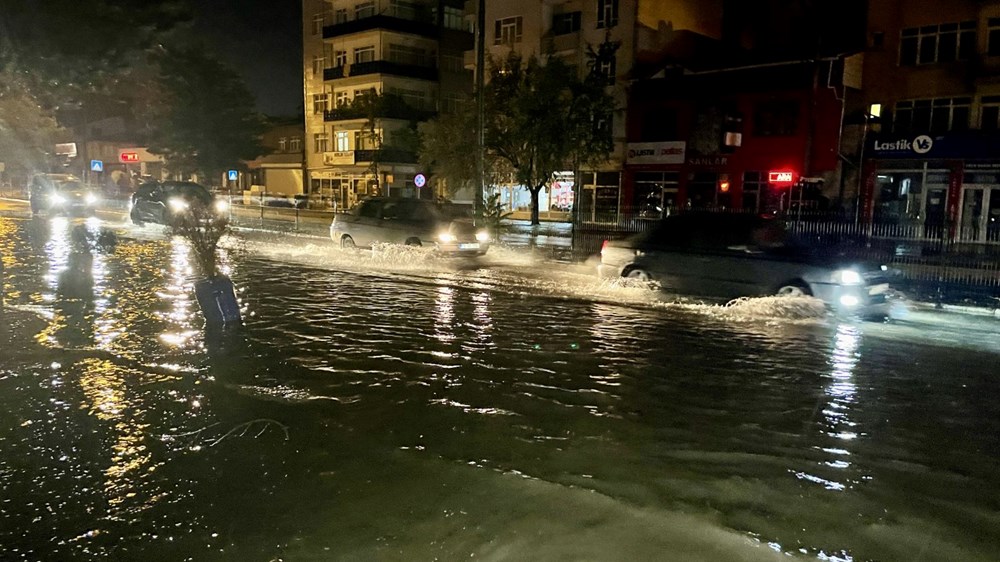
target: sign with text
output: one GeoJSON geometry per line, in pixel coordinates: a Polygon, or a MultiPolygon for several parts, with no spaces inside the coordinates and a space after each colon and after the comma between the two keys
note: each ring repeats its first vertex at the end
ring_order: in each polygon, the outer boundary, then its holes
{"type": "Polygon", "coordinates": [[[120,161],[124,163],[130,163],[139,162],[139,156],[137,152],[120,152],[120,161]]]}
{"type": "Polygon", "coordinates": [[[631,165],[654,164],[683,164],[685,160],[686,143],[682,141],[664,142],[628,143],[626,148],[627,156],[627,163],[631,165]]]}
{"type": "Polygon", "coordinates": [[[355,155],[354,151],[340,151],[338,152],[327,152],[323,153],[323,161],[325,165],[355,165],[355,155]]]}
{"type": "Polygon", "coordinates": [[[794,183],[794,172],[789,170],[778,170],[774,171],[769,171],[768,178],[769,183],[783,185],[789,185],[794,183]]]}

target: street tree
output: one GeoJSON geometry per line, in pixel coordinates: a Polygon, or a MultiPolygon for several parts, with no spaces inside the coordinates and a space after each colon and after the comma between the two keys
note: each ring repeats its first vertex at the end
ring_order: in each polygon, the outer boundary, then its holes
{"type": "Polygon", "coordinates": [[[150,152],[164,156],[171,170],[185,174],[196,173],[217,182],[225,170],[238,165],[241,161],[252,160],[265,152],[259,139],[265,128],[265,120],[256,112],[254,99],[239,75],[229,67],[197,48],[169,49],[157,58],[159,69],[158,87],[163,102],[153,109],[150,152]]]}

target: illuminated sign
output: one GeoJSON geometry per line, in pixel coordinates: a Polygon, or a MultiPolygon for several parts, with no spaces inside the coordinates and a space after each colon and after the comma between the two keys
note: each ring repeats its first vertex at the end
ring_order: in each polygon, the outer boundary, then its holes
{"type": "Polygon", "coordinates": [[[785,170],[779,170],[777,171],[770,171],[768,177],[768,182],[775,184],[790,184],[794,183],[794,172],[785,170]]]}
{"type": "Polygon", "coordinates": [[[239,170],[228,170],[228,174],[227,176],[229,181],[237,181],[239,176],[238,171],[239,170]]]}
{"type": "Polygon", "coordinates": [[[719,182],[719,190],[721,193],[725,193],[729,192],[730,187],[730,183],[728,180],[724,180],[719,182]]]}
{"type": "Polygon", "coordinates": [[[76,143],[60,143],[55,145],[55,153],[60,156],[64,156],[70,158],[74,158],[78,155],[76,143]]]}
{"type": "Polygon", "coordinates": [[[426,178],[424,174],[417,174],[414,178],[414,183],[417,188],[422,188],[426,183],[426,178]]]}
{"type": "Polygon", "coordinates": [[[102,160],[98,160],[94,159],[95,160],[91,160],[91,164],[90,167],[91,171],[96,172],[104,172],[104,163],[102,160]]]}
{"type": "Polygon", "coordinates": [[[129,162],[139,162],[139,156],[137,152],[121,152],[120,155],[120,161],[128,163],[129,162]]]}

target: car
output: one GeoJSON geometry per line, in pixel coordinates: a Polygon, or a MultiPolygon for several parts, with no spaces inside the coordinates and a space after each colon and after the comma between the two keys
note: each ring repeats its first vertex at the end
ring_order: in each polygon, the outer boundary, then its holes
{"type": "Polygon", "coordinates": [[[87,186],[77,177],[70,174],[46,173],[34,175],[29,184],[29,202],[33,214],[45,213],[54,214],[90,215],[95,212],[100,199],[97,191],[87,186]]]}
{"type": "Polygon", "coordinates": [[[387,197],[371,197],[362,201],[348,213],[335,215],[330,227],[330,238],[343,248],[370,247],[377,243],[403,244],[413,246],[429,246],[444,254],[455,255],[481,256],[487,253],[491,241],[488,232],[483,229],[477,229],[458,207],[452,204],[411,198],[387,197]]]}
{"type": "Polygon", "coordinates": [[[835,252],[801,244],[791,235],[783,221],[768,215],[764,216],[715,213],[686,213],[665,218],[646,232],[624,240],[604,242],[598,269],[601,277],[619,277],[656,282],[670,292],[731,299],[741,297],[776,295],[798,296],[810,295],[820,299],[833,311],[866,316],[884,315],[888,310],[888,274],[885,266],[840,257],[835,252]]]}
{"type": "Polygon", "coordinates": [[[149,223],[172,225],[179,214],[190,210],[196,206],[219,214],[228,212],[228,203],[223,199],[215,198],[208,189],[197,183],[185,181],[151,181],[140,186],[132,196],[129,213],[131,221],[137,225],[149,223]]]}

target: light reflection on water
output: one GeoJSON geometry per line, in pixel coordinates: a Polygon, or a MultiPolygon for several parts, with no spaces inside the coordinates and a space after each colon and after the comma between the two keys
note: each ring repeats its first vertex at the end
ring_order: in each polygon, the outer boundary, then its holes
{"type": "MultiPolygon", "coordinates": [[[[81,296],[47,275],[71,270],[75,252],[53,243],[73,233],[56,225],[40,254],[16,250],[15,291],[54,295],[45,353],[28,350],[0,367],[0,420],[13,430],[0,438],[0,488],[22,502],[0,508],[0,544],[14,544],[27,559],[101,558],[115,555],[172,559],[485,558],[655,559],[671,553],[694,559],[908,559],[923,551],[927,559],[989,560],[998,540],[991,524],[998,406],[977,398],[994,387],[983,378],[939,379],[933,394],[923,384],[941,370],[942,360],[911,342],[872,339],[854,324],[738,323],[600,302],[546,298],[488,288],[362,276],[246,257],[231,260],[232,272],[257,314],[243,339],[216,346],[203,333],[191,292],[191,260],[186,245],[175,240],[122,240],[112,251],[91,250],[89,311],[68,306],[81,296]]],[[[962,359],[968,372],[987,373],[994,357],[971,352],[962,359]]]]}

